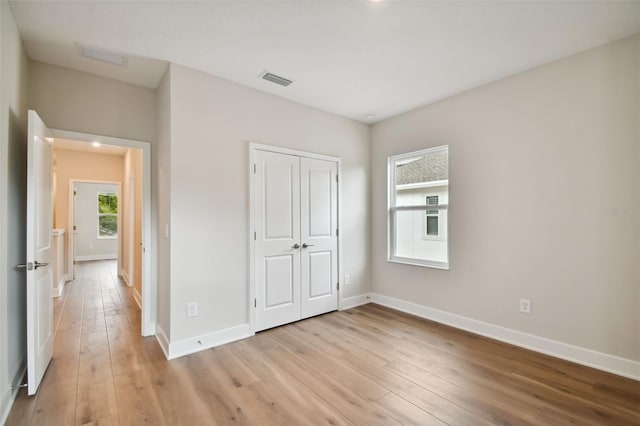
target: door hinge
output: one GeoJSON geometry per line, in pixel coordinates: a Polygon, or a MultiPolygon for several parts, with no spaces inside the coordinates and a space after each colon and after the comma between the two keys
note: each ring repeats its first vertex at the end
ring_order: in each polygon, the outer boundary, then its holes
{"type": "Polygon", "coordinates": [[[74,224],[73,229],[75,231],[77,229],[75,225],[74,224]]]}
{"type": "Polygon", "coordinates": [[[340,229],[336,228],[336,236],[339,236],[339,230],[340,229]]]}
{"type": "Polygon", "coordinates": [[[340,288],[340,284],[338,281],[337,285],[337,289],[339,292],[340,288]]]}
{"type": "Polygon", "coordinates": [[[257,299],[254,299],[254,308],[257,308],[257,299]]]}
{"type": "Polygon", "coordinates": [[[74,189],[73,195],[76,196],[77,195],[77,191],[75,190],[74,189]]]}
{"type": "Polygon", "coordinates": [[[336,181],[338,184],[339,180],[339,177],[336,173],[336,181]]]}
{"type": "Polygon", "coordinates": [[[257,233],[258,232],[254,231],[254,241],[257,240],[257,233]]]}
{"type": "Polygon", "coordinates": [[[255,163],[253,166],[253,169],[254,175],[257,171],[257,167],[255,163]]]}

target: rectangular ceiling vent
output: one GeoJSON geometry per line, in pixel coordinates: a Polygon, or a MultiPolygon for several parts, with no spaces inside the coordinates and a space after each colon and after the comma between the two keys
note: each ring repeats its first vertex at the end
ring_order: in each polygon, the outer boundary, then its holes
{"type": "Polygon", "coordinates": [[[277,75],[267,72],[266,72],[260,77],[263,79],[282,86],[286,87],[290,85],[293,81],[277,75]]]}
{"type": "Polygon", "coordinates": [[[126,66],[128,61],[127,57],[121,54],[111,51],[93,46],[87,45],[78,44],[79,49],[82,56],[92,59],[120,66],[126,66]]]}

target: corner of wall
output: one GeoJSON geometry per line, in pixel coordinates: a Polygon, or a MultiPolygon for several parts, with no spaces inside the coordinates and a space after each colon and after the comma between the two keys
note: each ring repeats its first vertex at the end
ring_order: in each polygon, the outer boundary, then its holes
{"type": "Polygon", "coordinates": [[[167,357],[171,335],[171,254],[170,239],[165,233],[170,225],[171,210],[170,189],[170,156],[171,134],[171,70],[172,64],[170,63],[157,89],[156,119],[157,127],[156,131],[157,143],[152,153],[152,178],[154,190],[152,202],[154,214],[152,218],[152,225],[155,230],[153,245],[156,249],[153,254],[152,267],[154,278],[158,285],[157,304],[157,337],[167,357]]]}

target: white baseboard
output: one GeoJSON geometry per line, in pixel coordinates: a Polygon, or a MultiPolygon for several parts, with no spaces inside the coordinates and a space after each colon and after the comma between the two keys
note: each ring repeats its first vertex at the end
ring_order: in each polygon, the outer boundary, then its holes
{"type": "Polygon", "coordinates": [[[371,297],[372,302],[427,319],[480,335],[559,358],[636,380],[640,380],[640,362],[634,361],[576,346],[529,334],[439,310],[410,302],[378,294],[372,292],[371,297]]]}
{"type": "Polygon", "coordinates": [[[107,254],[105,255],[91,255],[75,256],[75,261],[85,261],[104,260],[108,260],[117,259],[117,254],[107,254]]]}
{"type": "Polygon", "coordinates": [[[339,310],[344,310],[352,308],[366,304],[371,302],[371,297],[368,293],[365,294],[354,296],[342,299],[339,310]]]}
{"type": "Polygon", "coordinates": [[[168,359],[172,359],[228,343],[246,338],[253,335],[249,324],[244,324],[233,327],[174,342],[168,343],[168,359]]]}
{"type": "Polygon", "coordinates": [[[0,399],[0,424],[4,425],[8,417],[16,397],[19,389],[12,387],[21,384],[26,373],[26,357],[22,363],[17,373],[14,377],[8,388],[2,391],[2,396],[0,399]]]}
{"type": "Polygon", "coordinates": [[[65,283],[66,283],[65,276],[61,277],[57,285],[54,289],[54,292],[53,297],[57,298],[58,297],[62,296],[65,283]]]}
{"type": "Polygon", "coordinates": [[[167,337],[163,330],[158,323],[157,325],[156,323],[156,339],[158,342],[166,358],[169,359],[169,342],[167,337]]]}
{"type": "Polygon", "coordinates": [[[137,288],[134,287],[133,290],[133,298],[140,310],[142,310],[142,298],[140,294],[137,289],[137,288]]]}

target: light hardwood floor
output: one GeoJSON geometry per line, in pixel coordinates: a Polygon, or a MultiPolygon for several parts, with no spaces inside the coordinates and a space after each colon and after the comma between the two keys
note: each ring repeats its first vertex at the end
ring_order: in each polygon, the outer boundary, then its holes
{"type": "Polygon", "coordinates": [[[29,398],[22,389],[8,419],[7,425],[142,425],[284,424],[301,425],[314,424],[525,425],[529,424],[640,425],[640,383],[507,345],[374,305],[329,314],[259,333],[254,337],[167,362],[154,338],[140,338],[140,313],[131,296],[131,290],[117,279],[114,262],[85,262],[79,267],[78,277],[55,303],[56,334],[54,356],[37,396],[29,398]]]}

